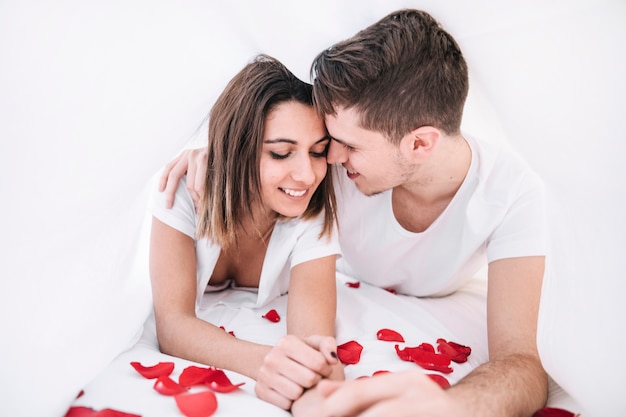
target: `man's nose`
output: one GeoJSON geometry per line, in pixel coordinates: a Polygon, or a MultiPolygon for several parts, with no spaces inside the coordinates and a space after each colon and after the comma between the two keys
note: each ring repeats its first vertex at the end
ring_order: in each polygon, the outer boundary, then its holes
{"type": "Polygon", "coordinates": [[[341,144],[333,140],[332,140],[329,145],[327,153],[327,163],[332,164],[343,163],[347,161],[347,149],[341,144]]]}

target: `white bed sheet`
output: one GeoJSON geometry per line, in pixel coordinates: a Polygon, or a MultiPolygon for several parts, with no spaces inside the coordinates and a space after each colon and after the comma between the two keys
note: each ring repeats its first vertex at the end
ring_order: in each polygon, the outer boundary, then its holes
{"type": "MultiPolygon", "coordinates": [[[[439,337],[470,346],[473,350],[467,362],[462,364],[452,363],[453,372],[444,376],[453,384],[487,359],[484,299],[486,283],[483,276],[478,276],[463,289],[449,297],[434,299],[423,299],[391,293],[383,289],[363,283],[357,288],[348,287],[345,282],[357,282],[352,278],[339,274],[337,284],[338,295],[337,336],[339,345],[354,339],[363,346],[360,363],[345,366],[346,379],[353,379],[383,370],[393,372],[411,369],[421,369],[417,365],[399,360],[394,347],[396,343],[377,340],[376,334],[379,329],[390,328],[401,333],[406,341],[399,346],[415,346],[425,342],[435,345],[439,337]]],[[[147,366],[170,360],[176,364],[172,377],[175,381],[186,366],[198,364],[159,353],[153,322],[150,318],[146,324],[143,335],[137,344],[117,357],[98,377],[84,388],[84,394],[72,404],[96,409],[111,408],[148,417],[180,416],[173,398],[161,395],[152,388],[153,380],[146,380],[130,366],[130,362],[137,361],[147,366]]],[[[241,300],[252,300],[257,296],[252,292],[227,290],[222,292],[204,294],[204,305],[212,305],[198,313],[202,318],[235,333],[236,337],[264,344],[274,344],[285,332],[285,319],[275,324],[260,317],[271,309],[275,309],[281,317],[285,317],[287,296],[282,296],[259,308],[238,308],[241,300]]],[[[233,383],[246,382],[238,392],[217,395],[218,409],[215,416],[284,416],[288,413],[258,399],[254,393],[254,381],[237,373],[226,371],[233,383]]],[[[579,411],[577,404],[553,383],[549,405],[579,411]]]]}

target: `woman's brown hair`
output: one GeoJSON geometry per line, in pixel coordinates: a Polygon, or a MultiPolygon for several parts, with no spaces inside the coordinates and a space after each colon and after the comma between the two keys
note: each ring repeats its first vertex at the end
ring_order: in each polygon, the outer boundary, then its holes
{"type": "MultiPolygon", "coordinates": [[[[206,237],[224,247],[237,244],[237,226],[241,224],[241,219],[253,217],[253,205],[261,202],[260,167],[260,157],[263,144],[263,135],[267,116],[278,104],[293,101],[312,106],[312,86],[299,79],[276,59],[266,55],[258,55],[230,81],[211,109],[209,119],[208,156],[204,195],[199,207],[198,238],[206,237]]],[[[336,205],[332,181],[332,170],[328,169],[326,175],[314,193],[307,208],[301,217],[306,219],[324,213],[324,226],[321,236],[331,234],[335,219],[336,205]]]]}

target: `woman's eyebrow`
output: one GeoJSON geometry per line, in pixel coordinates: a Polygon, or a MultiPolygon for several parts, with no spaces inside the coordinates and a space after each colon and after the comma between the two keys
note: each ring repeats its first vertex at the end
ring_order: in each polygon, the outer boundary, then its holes
{"type": "Polygon", "coordinates": [[[326,135],[320,139],[316,142],[316,144],[326,141],[330,141],[331,139],[332,138],[328,135],[326,135]]]}
{"type": "MultiPolygon", "coordinates": [[[[295,145],[298,143],[296,140],[284,138],[276,138],[274,139],[268,139],[264,140],[264,143],[268,144],[281,143],[286,143],[295,145]]],[[[323,142],[332,139],[327,135],[326,135],[315,142],[315,144],[321,143],[323,142]]]]}
{"type": "Polygon", "coordinates": [[[281,138],[277,138],[275,139],[270,139],[264,140],[264,143],[269,144],[278,143],[282,143],[297,144],[297,141],[291,139],[281,138]]]}

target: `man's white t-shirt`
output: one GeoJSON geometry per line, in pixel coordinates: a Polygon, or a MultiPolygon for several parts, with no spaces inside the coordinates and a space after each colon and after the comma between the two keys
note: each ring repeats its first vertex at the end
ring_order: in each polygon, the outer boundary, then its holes
{"type": "Polygon", "coordinates": [[[543,182],[519,158],[492,145],[466,137],[472,152],[471,164],[465,179],[460,188],[445,210],[425,231],[418,233],[409,232],[397,222],[392,209],[392,190],[368,197],[362,194],[346,175],[345,169],[337,168],[335,177],[338,205],[339,239],[343,257],[338,263],[338,271],[378,287],[393,289],[400,293],[417,296],[445,296],[459,289],[489,262],[505,258],[545,255],[547,246],[543,182]]]}
{"type": "MultiPolygon", "coordinates": [[[[315,218],[307,220],[298,218],[281,220],[277,222],[271,235],[262,268],[256,303],[252,304],[247,301],[242,301],[241,307],[260,307],[288,291],[291,268],[303,262],[328,256],[340,254],[335,226],[333,234],[329,237],[319,237],[323,227],[323,216],[319,215],[315,218]]],[[[173,228],[194,239],[197,258],[197,290],[196,309],[200,308],[202,297],[205,291],[215,291],[225,287],[212,287],[209,281],[221,252],[221,247],[206,238],[198,240],[196,236],[196,227],[198,219],[192,199],[185,186],[185,177],[179,183],[176,193],[173,209],[166,208],[165,201],[166,194],[155,190],[151,208],[153,216],[173,228]]],[[[248,296],[243,296],[240,300],[250,300],[248,296]]],[[[230,287],[244,289],[231,283],[230,287]]],[[[229,300],[237,300],[237,297],[230,297],[229,300]]]]}

